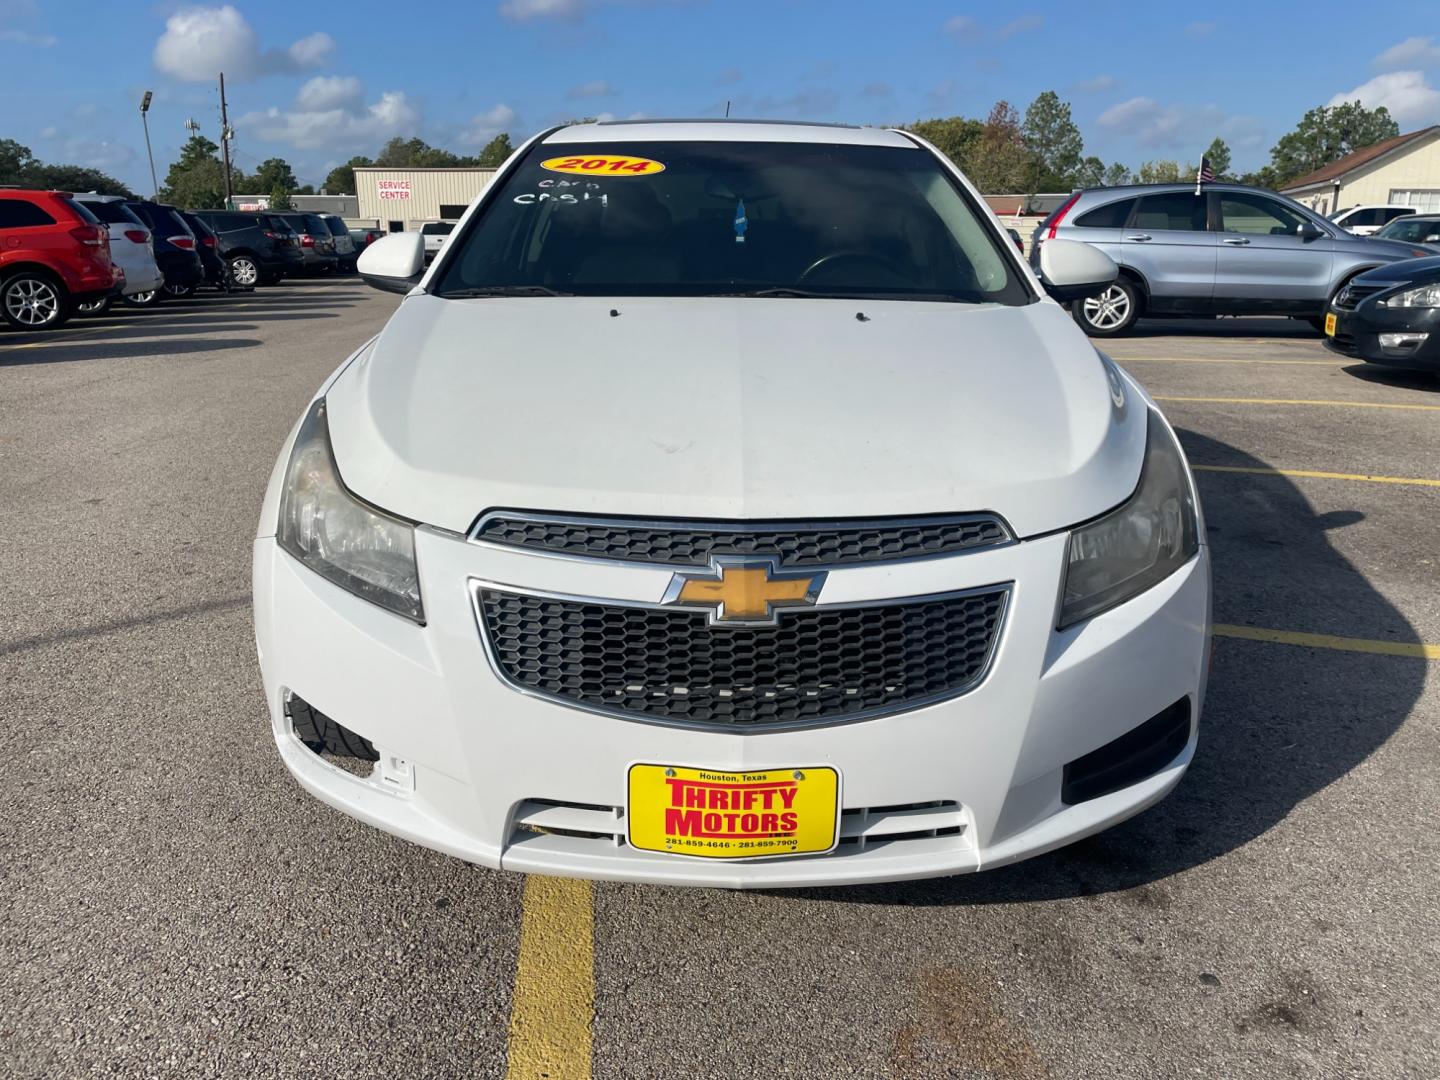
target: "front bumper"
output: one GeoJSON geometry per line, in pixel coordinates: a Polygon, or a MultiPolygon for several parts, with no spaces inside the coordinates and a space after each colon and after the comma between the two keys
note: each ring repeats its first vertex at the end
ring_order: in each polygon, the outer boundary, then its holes
{"type": "Polygon", "coordinates": [[[1339,354],[1378,365],[1417,370],[1440,370],[1440,309],[1404,308],[1394,309],[1379,307],[1377,297],[1370,297],[1352,309],[1340,309],[1331,304],[1326,313],[1337,317],[1336,333],[1325,338],[1326,347],[1339,354]],[[1381,334],[1402,334],[1425,335],[1423,340],[1389,347],[1381,341],[1381,334]]]}
{"type": "Polygon", "coordinates": [[[1129,602],[1061,633],[1052,629],[1066,547],[1065,534],[957,556],[833,571],[820,604],[919,595],[1015,582],[992,670],[975,690],[946,702],[878,719],[778,732],[697,731],[593,714],[515,692],[500,681],[486,659],[469,592],[475,578],[554,592],[656,601],[669,583],[670,569],[558,559],[490,547],[422,526],[415,537],[428,623],[419,627],[352,596],[299,565],[266,536],[254,545],[255,617],[265,691],[280,757],[305,789],[336,808],[404,838],[486,866],[568,876],[725,887],[776,887],[902,880],[980,870],[1037,855],[1113,825],[1158,801],[1178,783],[1194,753],[1195,723],[1177,756],[1125,788],[1069,806],[1061,798],[1065,767],[1185,698],[1198,718],[1208,662],[1210,605],[1208,549],[1162,583],[1129,602]],[[838,769],[852,839],[830,854],[734,862],[641,852],[622,842],[627,767],[638,760],[734,771],[826,764],[838,769]],[[365,779],[330,765],[295,738],[285,709],[291,692],[376,745],[383,766],[365,779]],[[941,808],[902,812],[914,828],[883,827],[898,805],[939,804],[941,808]]]}

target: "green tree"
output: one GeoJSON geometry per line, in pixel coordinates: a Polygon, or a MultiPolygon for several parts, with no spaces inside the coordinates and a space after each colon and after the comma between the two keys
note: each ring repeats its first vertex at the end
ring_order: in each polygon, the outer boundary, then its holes
{"type": "Polygon", "coordinates": [[[1070,190],[1083,151],[1083,141],[1079,130],[1073,119],[1069,103],[1060,100],[1055,91],[1047,90],[1038,95],[1026,110],[1022,131],[1025,146],[1033,156],[1030,192],[1070,190]]]}
{"type": "Polygon", "coordinates": [[[133,193],[123,183],[96,169],[81,166],[60,164],[45,164],[34,157],[30,149],[11,139],[0,139],[0,184],[83,192],[93,192],[133,197],[133,193]]]}
{"type": "Polygon", "coordinates": [[[513,153],[514,149],[508,133],[500,133],[490,140],[482,149],[476,158],[476,164],[482,167],[495,167],[500,165],[513,153]]]}
{"type": "Polygon", "coordinates": [[[305,184],[293,190],[292,194],[305,195],[314,195],[316,192],[313,184],[305,184]]]}
{"type": "Polygon", "coordinates": [[[19,185],[24,183],[30,169],[40,164],[30,149],[11,139],[0,139],[0,184],[19,185]]]}
{"type": "Polygon", "coordinates": [[[1127,166],[1119,162],[1114,162],[1105,169],[1102,182],[1104,186],[1111,187],[1123,186],[1132,183],[1132,176],[1127,166]]]}
{"type": "Polygon", "coordinates": [[[1295,130],[1280,138],[1271,151],[1271,186],[1281,186],[1298,177],[1319,169],[1353,152],[1399,134],[1399,127],[1384,106],[1366,110],[1359,100],[1338,105],[1313,108],[1305,113],[1295,130]]]}
{"type": "Polygon", "coordinates": [[[1208,159],[1217,181],[1228,181],[1233,179],[1230,174],[1231,154],[1227,144],[1221,138],[1216,137],[1204,153],[1204,157],[1208,159]]]}
{"type": "Polygon", "coordinates": [[[976,186],[985,194],[1024,193],[1033,173],[1033,157],[1024,141],[1018,112],[1005,100],[996,103],[987,117],[978,140],[968,147],[962,158],[962,168],[976,186]]]}
{"type": "Polygon", "coordinates": [[[984,130],[984,124],[978,120],[957,116],[916,121],[904,128],[931,143],[956,164],[960,166],[970,147],[979,141],[984,130]]]}
{"type": "Polygon", "coordinates": [[[1142,163],[1136,175],[1138,183],[1173,183],[1194,181],[1197,171],[1197,166],[1187,163],[1183,165],[1171,159],[1162,159],[1142,163]]]}
{"type": "Polygon", "coordinates": [[[279,186],[291,191],[296,188],[298,181],[290,165],[283,158],[269,158],[262,162],[246,187],[257,192],[268,192],[279,186]]]}
{"type": "Polygon", "coordinates": [[[1093,156],[1088,156],[1081,160],[1072,174],[1071,185],[1078,188],[1083,188],[1104,186],[1105,182],[1106,167],[1100,158],[1093,156]]]}
{"type": "Polygon", "coordinates": [[[223,166],[217,156],[218,146],[202,135],[194,134],[182,148],[180,159],[169,167],[161,192],[162,198],[187,210],[221,208],[224,202],[225,190],[223,166]]]}
{"type": "Polygon", "coordinates": [[[336,167],[328,173],[323,186],[329,194],[357,194],[355,171],[356,166],[370,166],[375,163],[371,158],[364,156],[355,156],[344,164],[336,167]]]}
{"type": "Polygon", "coordinates": [[[292,209],[291,192],[283,186],[277,186],[271,189],[269,200],[269,209],[276,211],[287,211],[292,209]]]}
{"type": "Polygon", "coordinates": [[[391,168],[420,168],[453,167],[461,163],[462,159],[448,151],[431,146],[417,137],[406,140],[396,137],[388,141],[382,148],[375,161],[375,165],[391,168]]]}

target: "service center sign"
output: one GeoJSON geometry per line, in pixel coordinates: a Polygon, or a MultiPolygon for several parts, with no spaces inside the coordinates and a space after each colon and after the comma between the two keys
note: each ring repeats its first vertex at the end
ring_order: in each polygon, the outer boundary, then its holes
{"type": "Polygon", "coordinates": [[[379,198],[383,200],[396,199],[409,200],[411,196],[411,182],[407,180],[377,180],[379,198]]]}

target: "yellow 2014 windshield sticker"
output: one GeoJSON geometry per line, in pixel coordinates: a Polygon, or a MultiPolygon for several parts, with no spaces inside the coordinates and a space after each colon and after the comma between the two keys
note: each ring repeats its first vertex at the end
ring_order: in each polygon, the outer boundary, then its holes
{"type": "Polygon", "coordinates": [[[624,176],[650,175],[664,171],[666,165],[655,160],[623,155],[606,155],[593,154],[551,158],[541,162],[541,167],[554,172],[583,175],[624,176]]]}

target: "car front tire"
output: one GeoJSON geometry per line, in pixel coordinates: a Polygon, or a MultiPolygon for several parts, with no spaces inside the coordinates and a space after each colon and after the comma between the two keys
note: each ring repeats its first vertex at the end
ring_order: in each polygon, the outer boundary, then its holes
{"type": "Polygon", "coordinates": [[[163,289],[158,288],[133,294],[122,296],[122,302],[128,306],[140,308],[152,308],[159,304],[165,294],[163,289]]]}
{"type": "Polygon", "coordinates": [[[20,330],[47,330],[61,326],[69,319],[74,310],[74,303],[68,292],[55,278],[43,273],[32,271],[20,271],[0,280],[0,314],[8,324],[20,330]]]}
{"type": "Polygon", "coordinates": [[[1124,277],[1120,277],[1099,296],[1076,302],[1072,305],[1072,314],[1076,322],[1092,337],[1113,337],[1124,333],[1133,327],[1141,312],[1141,300],[1139,292],[1135,285],[1124,277]]]}

